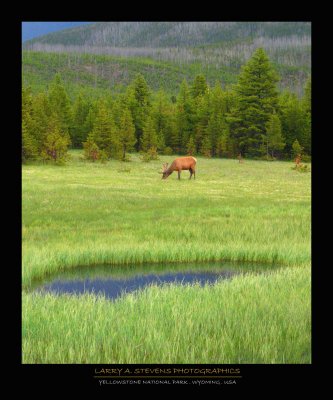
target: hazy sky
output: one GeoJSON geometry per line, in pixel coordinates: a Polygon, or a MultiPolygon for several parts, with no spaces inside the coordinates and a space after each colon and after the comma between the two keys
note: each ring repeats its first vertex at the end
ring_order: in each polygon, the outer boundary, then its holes
{"type": "Polygon", "coordinates": [[[71,22],[56,22],[22,22],[22,42],[33,38],[39,36],[52,32],[64,29],[70,28],[81,25],[92,23],[93,22],[77,22],[79,21],[71,22]]]}

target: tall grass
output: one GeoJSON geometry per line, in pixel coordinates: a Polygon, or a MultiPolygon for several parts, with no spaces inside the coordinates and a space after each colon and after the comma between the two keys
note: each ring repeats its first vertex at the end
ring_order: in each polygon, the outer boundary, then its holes
{"type": "Polygon", "coordinates": [[[258,363],[311,363],[310,324],[310,276],[308,268],[290,267],[271,274],[238,276],[228,283],[221,281],[213,286],[183,286],[167,285],[163,288],[152,286],[135,295],[130,294],[114,302],[88,294],[81,297],[28,294],[23,295],[23,363],[258,363]]]}

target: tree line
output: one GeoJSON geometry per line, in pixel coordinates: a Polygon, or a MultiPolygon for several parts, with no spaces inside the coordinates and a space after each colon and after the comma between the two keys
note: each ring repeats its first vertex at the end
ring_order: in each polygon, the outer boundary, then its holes
{"type": "Polygon", "coordinates": [[[211,88],[203,74],[198,74],[190,85],[185,79],[181,84],[177,96],[169,96],[162,90],[153,93],[142,74],[138,74],[127,87],[124,93],[102,96],[98,99],[79,93],[74,100],[70,100],[60,74],[57,73],[49,87],[38,94],[33,94],[29,86],[22,86],[22,161],[43,159],[61,162],[66,160],[69,148],[83,148],[85,157],[93,161],[115,158],[125,161],[130,159],[130,152],[141,152],[145,161],[155,157],[159,154],[182,154],[201,155],[207,157],[235,157],[240,154],[244,157],[263,159],[290,159],[300,153],[308,159],[311,155],[311,77],[306,81],[303,98],[299,98],[288,90],[278,91],[279,78],[266,53],[262,48],[258,48],[241,70],[237,83],[224,91],[218,82],[211,88]]]}

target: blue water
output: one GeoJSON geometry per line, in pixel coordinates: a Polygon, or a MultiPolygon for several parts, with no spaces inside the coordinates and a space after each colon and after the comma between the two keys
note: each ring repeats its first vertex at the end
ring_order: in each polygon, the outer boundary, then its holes
{"type": "Polygon", "coordinates": [[[208,284],[212,284],[216,283],[218,279],[229,279],[237,272],[224,270],[219,272],[214,271],[186,272],[172,272],[164,274],[149,274],[131,277],[122,279],[110,277],[102,279],[98,277],[94,278],[71,280],[56,279],[53,281],[38,287],[37,291],[50,292],[60,294],[73,294],[77,295],[85,293],[103,294],[110,299],[115,299],[124,294],[133,292],[143,288],[149,285],[161,285],[173,283],[182,285],[199,283],[202,286],[208,284]]]}

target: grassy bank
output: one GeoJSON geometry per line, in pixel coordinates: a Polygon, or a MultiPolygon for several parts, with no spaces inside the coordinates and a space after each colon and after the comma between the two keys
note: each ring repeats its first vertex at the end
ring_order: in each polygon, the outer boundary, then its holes
{"type": "Polygon", "coordinates": [[[237,363],[307,363],[311,362],[310,345],[310,274],[308,268],[291,267],[268,275],[235,277],[230,283],[223,281],[211,287],[189,286],[185,287],[167,286],[162,289],[154,286],[144,290],[138,295],[129,295],[113,303],[105,299],[87,295],[78,297],[48,295],[44,296],[31,294],[23,296],[23,363],[237,363]]]}

